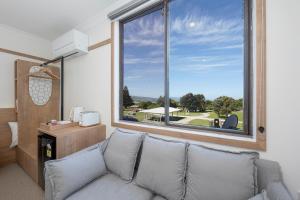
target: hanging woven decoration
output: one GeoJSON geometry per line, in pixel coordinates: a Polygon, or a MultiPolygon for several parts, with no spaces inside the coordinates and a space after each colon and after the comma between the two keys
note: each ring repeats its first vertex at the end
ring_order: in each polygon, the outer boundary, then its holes
{"type": "MultiPolygon", "coordinates": [[[[41,106],[47,104],[52,94],[52,81],[51,77],[47,74],[42,72],[40,72],[39,76],[40,77],[29,77],[29,93],[34,104],[41,106]]],[[[37,73],[42,70],[40,69],[43,67],[37,66],[33,66],[32,68],[31,66],[29,73],[37,73]]]]}

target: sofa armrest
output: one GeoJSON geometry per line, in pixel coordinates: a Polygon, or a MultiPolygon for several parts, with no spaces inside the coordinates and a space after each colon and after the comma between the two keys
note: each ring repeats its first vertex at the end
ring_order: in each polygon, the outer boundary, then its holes
{"type": "Polygon", "coordinates": [[[255,162],[256,165],[258,170],[257,169],[258,175],[258,188],[260,193],[262,190],[267,188],[268,184],[269,184],[273,182],[283,182],[281,170],[279,163],[274,161],[267,160],[261,159],[257,159],[255,162]]]}
{"type": "Polygon", "coordinates": [[[45,175],[45,200],[63,200],[74,192],[90,182],[106,173],[106,168],[105,163],[103,157],[103,152],[106,146],[107,140],[87,148],[58,160],[51,160],[46,162],[44,171],[45,175]]]}
{"type": "Polygon", "coordinates": [[[54,198],[52,194],[53,194],[52,191],[52,186],[50,182],[49,176],[46,170],[45,171],[45,175],[44,173],[45,181],[45,192],[44,197],[45,195],[45,200],[54,200],[54,198]]]}
{"type": "Polygon", "coordinates": [[[266,190],[264,190],[259,194],[258,194],[254,197],[253,197],[248,200],[293,200],[293,198],[286,187],[284,185],[282,182],[271,182],[273,183],[269,183],[266,190]]]}
{"type": "Polygon", "coordinates": [[[273,182],[269,184],[268,185],[266,191],[267,195],[270,200],[293,200],[293,198],[289,191],[283,183],[284,182],[273,182]]]}

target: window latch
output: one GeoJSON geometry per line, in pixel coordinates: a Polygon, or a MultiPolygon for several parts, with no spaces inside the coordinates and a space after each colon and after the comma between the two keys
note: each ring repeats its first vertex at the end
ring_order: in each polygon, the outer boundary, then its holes
{"type": "Polygon", "coordinates": [[[258,129],[260,133],[263,133],[265,130],[265,128],[261,126],[258,128],[258,129]]]}

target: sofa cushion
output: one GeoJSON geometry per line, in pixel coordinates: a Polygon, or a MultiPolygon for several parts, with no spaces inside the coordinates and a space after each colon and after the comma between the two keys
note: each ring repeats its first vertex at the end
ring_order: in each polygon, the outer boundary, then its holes
{"type": "Polygon", "coordinates": [[[67,200],[97,200],[101,199],[106,200],[152,200],[152,194],[151,192],[136,185],[131,182],[126,181],[122,179],[116,175],[112,174],[108,174],[90,183],[80,190],[68,197],[67,200]]]}
{"type": "Polygon", "coordinates": [[[155,198],[154,196],[152,200],[168,200],[160,196],[155,196],[155,198]]]}
{"type": "Polygon", "coordinates": [[[258,194],[255,196],[249,199],[250,200],[269,200],[269,198],[267,196],[266,191],[263,191],[259,194],[258,194]]]}
{"type": "Polygon", "coordinates": [[[140,133],[128,132],[123,131],[118,129],[116,129],[111,136],[109,140],[106,148],[104,153],[104,157],[107,168],[112,172],[117,175],[118,175],[125,180],[130,181],[133,179],[134,169],[137,157],[144,135],[140,133]]]}
{"type": "Polygon", "coordinates": [[[266,191],[267,191],[267,195],[270,200],[293,200],[293,199],[290,194],[288,190],[282,183],[283,182],[273,182],[269,184],[268,185],[266,191]]]}
{"type": "Polygon", "coordinates": [[[186,143],[169,141],[146,136],[144,140],[140,163],[138,169],[136,180],[137,184],[152,191],[156,194],[160,195],[170,200],[179,200],[183,198],[184,192],[184,181],[186,161],[186,143]]]}
{"type": "Polygon", "coordinates": [[[190,145],[188,149],[187,183],[185,200],[196,200],[200,199],[211,200],[235,200],[248,199],[252,197],[256,194],[256,168],[253,161],[258,157],[258,153],[237,153],[221,151],[208,148],[196,145],[190,145]]]}
{"type": "Polygon", "coordinates": [[[52,195],[55,200],[62,200],[66,198],[70,194],[74,192],[88,183],[106,173],[106,169],[101,148],[98,144],[92,148],[89,148],[78,153],[61,159],[48,161],[45,165],[47,176],[51,185],[52,191],[52,195]]]}
{"type": "Polygon", "coordinates": [[[280,166],[278,162],[267,160],[261,159],[257,159],[255,162],[255,163],[257,167],[258,177],[257,176],[258,183],[258,187],[259,191],[263,191],[261,190],[266,189],[268,184],[274,182],[281,182],[282,180],[282,176],[280,166]]]}

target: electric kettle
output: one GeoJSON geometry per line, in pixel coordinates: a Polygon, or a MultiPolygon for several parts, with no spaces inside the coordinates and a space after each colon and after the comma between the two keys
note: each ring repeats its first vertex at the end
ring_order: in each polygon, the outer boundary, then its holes
{"type": "Polygon", "coordinates": [[[73,107],[70,112],[70,117],[69,117],[71,121],[75,122],[79,122],[80,120],[80,116],[81,112],[85,111],[84,110],[84,107],[73,107]]]}

